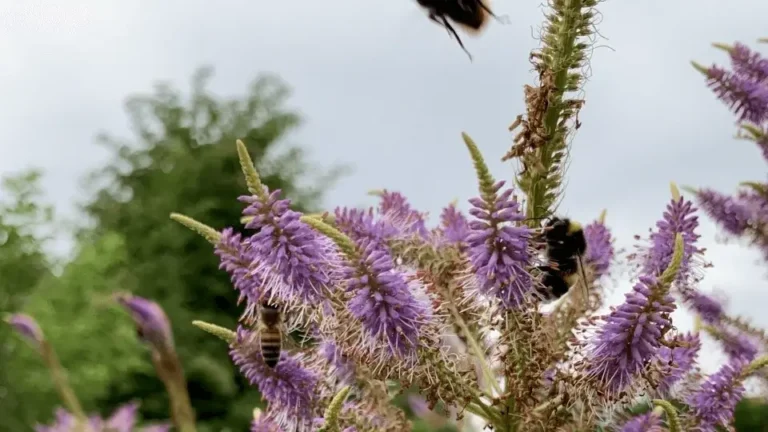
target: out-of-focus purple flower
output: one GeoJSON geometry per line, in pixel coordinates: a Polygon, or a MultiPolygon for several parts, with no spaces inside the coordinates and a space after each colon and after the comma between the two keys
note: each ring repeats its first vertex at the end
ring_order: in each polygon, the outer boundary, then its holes
{"type": "Polygon", "coordinates": [[[756,82],[768,82],[768,59],[762,57],[759,53],[751,51],[746,45],[736,42],[730,51],[731,62],[734,73],[735,73],[747,79],[750,79],[756,82]]]}
{"type": "Polygon", "coordinates": [[[357,242],[365,240],[379,248],[386,250],[387,246],[386,242],[396,237],[401,232],[391,222],[384,220],[377,220],[374,215],[372,208],[366,211],[358,209],[349,209],[345,207],[335,208],[335,224],[338,229],[352,240],[357,242]]]}
{"type": "Polygon", "coordinates": [[[24,338],[38,348],[44,341],[44,336],[42,331],[35,319],[28,315],[20,313],[16,313],[8,316],[6,320],[11,327],[24,338]]]}
{"type": "Polygon", "coordinates": [[[152,425],[144,426],[141,430],[141,432],[168,432],[172,429],[170,424],[154,424],[156,425],[152,425]]]}
{"type": "Polygon", "coordinates": [[[520,211],[518,201],[512,195],[514,190],[508,189],[499,195],[496,194],[504,185],[505,181],[499,181],[494,186],[494,202],[486,202],[480,198],[474,198],[469,201],[473,207],[469,213],[476,218],[469,223],[470,234],[467,238],[470,260],[478,282],[481,293],[498,298],[506,308],[514,308],[520,305],[523,300],[533,289],[532,279],[526,268],[530,261],[529,242],[532,235],[531,230],[524,226],[515,226],[508,224],[522,221],[525,217],[520,211]]]}
{"type": "Polygon", "coordinates": [[[250,432],[281,432],[280,427],[275,423],[267,416],[262,415],[258,418],[255,418],[252,422],[250,432]]]}
{"type": "Polygon", "coordinates": [[[675,281],[680,282],[687,281],[692,271],[692,262],[695,254],[699,252],[696,246],[696,242],[700,236],[695,232],[698,225],[698,218],[695,213],[696,209],[691,202],[682,197],[677,200],[671,200],[668,204],[662,219],[656,223],[657,231],[653,232],[650,237],[651,245],[643,263],[642,274],[659,276],[664,272],[671,262],[676,234],[682,234],[684,247],[682,260],[675,281]]]}
{"type": "Polygon", "coordinates": [[[590,353],[588,374],[596,379],[608,390],[618,392],[627,386],[636,375],[644,369],[648,361],[657,355],[660,345],[660,340],[663,336],[662,329],[671,326],[670,314],[675,310],[674,300],[669,294],[653,292],[657,282],[655,278],[641,275],[639,282],[633,287],[633,291],[625,295],[625,302],[616,309],[612,311],[600,328],[590,353]]]}
{"type": "Polygon", "coordinates": [[[432,429],[439,429],[447,424],[447,419],[430,409],[425,399],[422,396],[413,394],[408,396],[408,404],[415,415],[421,419],[432,429]]]}
{"type": "Polygon", "coordinates": [[[711,324],[719,323],[724,313],[724,311],[722,303],[716,299],[708,295],[702,293],[697,290],[689,290],[684,293],[684,299],[691,307],[701,317],[704,322],[711,324]]]}
{"type": "Polygon", "coordinates": [[[712,66],[707,71],[707,80],[709,85],[721,100],[727,105],[739,116],[739,120],[759,124],[768,119],[768,83],[755,80],[750,74],[745,74],[745,67],[732,72],[717,66],[712,66]]]}
{"type": "Polygon", "coordinates": [[[749,225],[750,211],[744,204],[729,196],[724,195],[711,189],[702,189],[697,192],[696,197],[698,203],[704,212],[716,221],[728,232],[734,235],[742,235],[749,225]]]}
{"type": "Polygon", "coordinates": [[[230,351],[230,355],[242,373],[252,385],[256,385],[263,397],[269,404],[270,416],[274,422],[286,430],[291,431],[305,431],[310,430],[312,421],[316,417],[320,395],[318,385],[320,378],[316,372],[304,367],[301,361],[302,357],[298,355],[293,356],[282,351],[280,360],[274,369],[270,368],[264,363],[259,346],[257,334],[239,326],[237,333],[237,338],[230,351]]]}
{"type": "Polygon", "coordinates": [[[125,294],[117,295],[118,302],[128,310],[132,316],[136,324],[139,335],[143,340],[159,350],[173,349],[173,338],[170,323],[163,309],[155,302],[136,296],[125,294]]]}
{"type": "Polygon", "coordinates": [[[354,294],[347,305],[352,315],[362,322],[367,334],[361,344],[374,343],[383,339],[389,347],[392,353],[401,354],[410,354],[417,347],[420,329],[428,310],[428,306],[419,301],[410,290],[404,275],[395,269],[392,257],[385,251],[377,247],[376,243],[364,240],[357,243],[359,255],[355,262],[349,263],[345,271],[345,279],[347,283],[347,290],[354,294]]]}
{"type": "Polygon", "coordinates": [[[466,218],[457,208],[455,204],[452,204],[445,208],[444,208],[440,216],[442,233],[444,241],[451,244],[464,244],[470,232],[468,222],[466,218]]]}
{"type": "Polygon", "coordinates": [[[688,373],[692,371],[695,365],[701,345],[700,339],[697,334],[693,333],[678,336],[673,342],[680,344],[672,348],[665,346],[659,347],[658,360],[663,372],[663,377],[661,382],[657,385],[656,390],[662,394],[666,393],[688,373]]]}
{"type": "MultiPolygon", "coordinates": [[[[105,420],[96,415],[90,417],[88,422],[89,432],[166,432],[170,430],[170,424],[165,423],[145,426],[141,428],[136,429],[136,419],[138,412],[138,403],[128,403],[117,408],[109,418],[105,420]]],[[[58,408],[55,413],[54,423],[48,426],[38,425],[35,428],[36,432],[77,432],[76,428],[77,424],[75,416],[61,408],[58,408]]]]}
{"type": "Polygon", "coordinates": [[[750,337],[733,329],[721,328],[717,328],[718,338],[722,344],[723,350],[730,359],[734,359],[743,360],[748,362],[754,360],[759,350],[758,346],[755,343],[750,337]]]}
{"type": "Polygon", "coordinates": [[[136,418],[138,411],[138,403],[129,403],[120,407],[114,411],[110,418],[106,420],[104,428],[114,429],[114,432],[132,432],[136,422],[136,418]]]}
{"type": "Polygon", "coordinates": [[[591,267],[597,279],[607,273],[614,255],[614,249],[611,234],[609,230],[603,223],[597,221],[587,225],[584,229],[584,233],[587,245],[585,261],[591,267]]]}
{"type": "Polygon", "coordinates": [[[412,209],[406,198],[401,193],[384,190],[380,194],[381,201],[378,209],[383,218],[390,221],[393,225],[406,234],[417,234],[423,238],[427,238],[429,233],[426,227],[424,214],[412,209]]]}
{"type": "Polygon", "coordinates": [[[290,209],[290,199],[280,199],[280,190],[275,190],[269,194],[265,202],[255,196],[243,196],[240,200],[249,203],[248,207],[243,211],[244,215],[254,217],[245,226],[259,231],[249,238],[249,243],[258,261],[256,268],[264,274],[265,289],[269,295],[273,294],[282,299],[297,299],[310,304],[316,304],[325,298],[325,289],[329,287],[335,267],[332,262],[334,255],[329,239],[320,236],[306,224],[300,220],[301,214],[290,209]]]}
{"type": "Polygon", "coordinates": [[[355,370],[354,369],[354,363],[345,357],[333,342],[323,341],[318,348],[320,353],[330,366],[333,373],[342,384],[349,385],[353,383],[355,370]]]}
{"type": "Polygon", "coordinates": [[[662,432],[662,423],[659,415],[653,411],[634,417],[625,423],[621,428],[621,432],[662,432]]]}
{"type": "Polygon", "coordinates": [[[215,253],[220,257],[220,268],[228,272],[234,287],[239,293],[238,304],[244,300],[248,303],[244,315],[252,318],[256,311],[256,307],[264,296],[264,280],[261,271],[257,270],[255,265],[258,261],[255,254],[248,240],[243,240],[241,234],[237,233],[231,228],[227,228],[222,231],[221,239],[215,247],[215,253]]]}
{"type": "Polygon", "coordinates": [[[742,381],[741,375],[748,363],[738,359],[734,359],[720,368],[717,372],[706,379],[699,390],[693,393],[687,398],[687,402],[691,409],[691,412],[697,421],[698,430],[705,432],[715,432],[718,426],[727,426],[732,421],[735,407],[743,395],[745,390],[742,381]]]}
{"type": "Polygon", "coordinates": [[[50,425],[36,425],[35,428],[36,432],[72,432],[76,425],[76,420],[73,415],[62,408],[57,408],[55,412],[55,417],[53,423],[50,425]]]}

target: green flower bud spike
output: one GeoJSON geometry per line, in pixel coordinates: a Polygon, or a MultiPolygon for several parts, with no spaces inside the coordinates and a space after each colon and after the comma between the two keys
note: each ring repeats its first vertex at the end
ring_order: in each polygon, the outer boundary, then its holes
{"type": "Polygon", "coordinates": [[[334,397],[325,411],[324,418],[324,425],[317,432],[340,432],[340,428],[338,422],[338,418],[343,406],[343,404],[347,397],[350,391],[350,387],[348,386],[341,389],[334,397]]]}
{"type": "Polygon", "coordinates": [[[340,231],[328,224],[314,217],[308,216],[301,216],[301,221],[307,224],[320,233],[330,238],[348,258],[352,258],[356,256],[355,246],[351,239],[340,231]]]}
{"type": "Polygon", "coordinates": [[[700,332],[703,326],[702,321],[700,315],[696,314],[694,318],[694,324],[693,329],[696,333],[700,332]]]}
{"type": "Polygon", "coordinates": [[[674,406],[668,401],[659,399],[654,399],[653,403],[655,407],[654,411],[660,414],[658,410],[662,410],[666,414],[667,420],[667,424],[669,432],[681,432],[682,430],[677,412],[674,406]]]}
{"type": "Polygon", "coordinates": [[[681,186],[681,189],[686,192],[692,195],[696,195],[698,194],[698,190],[696,188],[689,186],[681,186]]]}
{"type": "Polygon", "coordinates": [[[215,245],[218,244],[221,238],[221,234],[212,228],[187,216],[177,213],[171,213],[170,218],[175,221],[183,225],[193,231],[199,234],[211,243],[215,245]]]}
{"type": "Polygon", "coordinates": [[[679,201],[681,197],[680,191],[679,190],[677,186],[674,182],[670,182],[670,190],[672,197],[675,201],[679,201]]]}
{"type": "Polygon", "coordinates": [[[224,341],[228,344],[232,344],[236,339],[236,333],[233,331],[223,327],[203,321],[196,320],[191,323],[205,332],[215,336],[224,341]]]}
{"type": "Polygon", "coordinates": [[[716,48],[724,51],[730,54],[733,50],[733,46],[727,44],[721,43],[713,43],[712,46],[716,48]]]}
{"type": "Polygon", "coordinates": [[[263,200],[267,198],[266,194],[264,190],[258,173],[244,143],[240,140],[236,140],[236,145],[241,167],[246,180],[248,191],[252,194],[263,200]]]}
{"type": "Polygon", "coordinates": [[[709,69],[706,67],[694,61],[691,61],[692,66],[699,72],[705,76],[709,77],[709,69]]]}
{"type": "Polygon", "coordinates": [[[753,374],[757,372],[761,369],[768,366],[768,355],[764,355],[751,362],[744,372],[742,377],[746,378],[753,374]]]}
{"type": "Polygon", "coordinates": [[[752,189],[756,193],[764,196],[768,196],[768,187],[764,184],[758,182],[754,182],[746,181],[740,183],[740,186],[746,187],[752,189]]]}
{"type": "Polygon", "coordinates": [[[319,213],[314,213],[308,214],[305,216],[310,217],[319,220],[327,224],[332,226],[335,225],[335,215],[331,213],[326,211],[327,212],[319,213]]]}
{"type": "Polygon", "coordinates": [[[250,222],[250,221],[254,219],[254,216],[244,216],[240,218],[240,222],[245,225],[246,224],[250,222]]]}
{"type": "Polygon", "coordinates": [[[466,133],[462,133],[462,137],[469,152],[472,159],[473,163],[479,183],[481,195],[484,201],[490,203],[494,202],[496,198],[496,194],[493,190],[495,180],[491,174],[483,157],[477,146],[474,142],[466,133]]]}
{"type": "Polygon", "coordinates": [[[670,286],[675,279],[680,268],[682,262],[684,250],[684,244],[682,234],[677,233],[675,237],[674,248],[672,258],[669,265],[659,278],[659,283],[668,290],[670,286]]]}
{"type": "Polygon", "coordinates": [[[607,214],[607,210],[604,209],[601,213],[598,219],[598,222],[601,224],[605,224],[605,222],[607,214]]]}

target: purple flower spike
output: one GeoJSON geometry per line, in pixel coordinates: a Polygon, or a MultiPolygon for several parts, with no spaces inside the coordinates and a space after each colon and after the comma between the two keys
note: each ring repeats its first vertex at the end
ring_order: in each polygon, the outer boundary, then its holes
{"type": "Polygon", "coordinates": [[[660,416],[652,411],[635,417],[634,417],[622,426],[621,432],[663,432],[660,416]]]}
{"type": "Polygon", "coordinates": [[[712,375],[704,382],[699,390],[689,396],[687,401],[693,415],[697,421],[699,430],[703,432],[715,432],[718,426],[728,426],[733,419],[734,410],[736,405],[742,397],[745,390],[742,384],[741,374],[748,363],[742,360],[732,360],[731,362],[721,367],[719,371],[712,375]]]}
{"type": "Polygon", "coordinates": [[[688,373],[692,371],[695,365],[701,345],[700,339],[697,334],[685,334],[677,337],[674,342],[681,344],[672,348],[665,346],[660,347],[658,356],[661,367],[663,371],[663,378],[656,389],[660,394],[665,394],[688,373]]]}
{"type": "Polygon", "coordinates": [[[681,282],[687,281],[691,275],[693,257],[699,250],[696,246],[696,242],[700,236],[695,232],[698,225],[698,218],[695,214],[696,209],[691,202],[681,197],[678,201],[672,200],[668,204],[662,220],[657,222],[657,231],[650,235],[651,245],[644,263],[642,273],[657,276],[661,275],[670,264],[674,250],[674,242],[676,234],[682,234],[684,244],[683,257],[677,276],[676,281],[681,282]]]}
{"type": "Polygon", "coordinates": [[[465,216],[458,210],[454,204],[452,204],[443,209],[440,217],[441,221],[441,226],[444,240],[448,243],[461,245],[465,243],[470,232],[468,222],[465,216]]]}
{"type": "Polygon", "coordinates": [[[587,244],[587,250],[585,260],[587,264],[591,267],[597,278],[607,274],[612,260],[614,256],[614,250],[612,238],[610,231],[603,223],[598,222],[594,222],[584,227],[584,232],[587,244]]]}
{"type": "MultiPolygon", "coordinates": [[[[347,290],[354,293],[347,306],[354,317],[361,321],[368,334],[376,340],[385,340],[392,353],[401,354],[410,354],[418,345],[419,331],[429,307],[417,300],[409,289],[404,275],[394,269],[393,259],[388,253],[376,247],[375,243],[363,241],[357,244],[360,255],[358,261],[349,265],[345,272],[347,283],[347,290]]],[[[368,337],[362,343],[377,343],[368,337]]]]}
{"type": "Polygon", "coordinates": [[[390,221],[384,220],[376,220],[371,209],[367,211],[356,209],[349,209],[344,207],[335,209],[335,222],[338,229],[352,240],[358,242],[365,240],[376,247],[386,250],[387,246],[387,241],[394,238],[401,233],[390,221]]]}
{"type": "Polygon", "coordinates": [[[262,358],[256,333],[251,332],[240,326],[237,331],[237,340],[230,350],[230,354],[235,364],[252,385],[256,385],[261,393],[263,398],[269,403],[270,415],[273,421],[286,430],[291,431],[310,431],[312,421],[317,415],[318,401],[321,396],[318,387],[319,377],[317,373],[303,366],[301,355],[292,356],[283,351],[277,366],[273,369],[269,368],[262,358]]]}
{"type": "Polygon", "coordinates": [[[159,350],[168,350],[173,348],[173,338],[170,323],[165,313],[159,305],[151,301],[138,296],[126,295],[119,295],[117,298],[118,302],[126,308],[132,316],[136,324],[139,335],[143,340],[159,350]]]}
{"type": "Polygon", "coordinates": [[[317,304],[325,298],[325,290],[331,283],[331,274],[336,266],[330,261],[334,255],[330,242],[320,236],[306,224],[300,221],[301,214],[290,209],[290,200],[280,198],[280,189],[270,193],[265,203],[256,197],[241,197],[241,200],[250,204],[242,214],[254,217],[245,227],[260,230],[249,239],[249,243],[258,259],[257,269],[263,272],[266,284],[264,288],[269,294],[285,300],[294,299],[311,304],[317,304]]]}
{"type": "Polygon", "coordinates": [[[696,312],[697,312],[703,321],[709,324],[714,324],[719,323],[724,313],[723,306],[721,302],[712,297],[695,290],[691,290],[684,293],[685,300],[692,308],[696,312]]]}
{"type": "Polygon", "coordinates": [[[18,313],[9,315],[6,320],[14,329],[17,332],[24,338],[34,345],[39,347],[44,341],[44,336],[42,331],[36,321],[30,316],[25,314],[18,313]]]}
{"type": "Polygon", "coordinates": [[[239,293],[238,303],[247,300],[247,306],[245,315],[251,317],[256,311],[256,307],[264,296],[264,280],[261,272],[255,269],[254,263],[258,262],[255,254],[248,241],[244,241],[239,233],[235,233],[232,228],[226,228],[222,233],[221,239],[215,248],[215,253],[220,257],[220,268],[228,272],[234,287],[239,293]]]}
{"type": "MultiPolygon", "coordinates": [[[[512,197],[513,189],[508,189],[495,197],[494,202],[486,202],[480,198],[474,198],[469,201],[473,207],[469,213],[476,218],[469,223],[470,233],[466,240],[470,248],[470,260],[478,282],[480,290],[483,294],[497,297],[506,308],[516,308],[532,289],[532,279],[526,268],[530,260],[529,243],[532,234],[530,229],[524,226],[514,226],[508,224],[524,220],[524,216],[520,211],[516,198],[512,197]]],[[[494,184],[494,195],[503,187],[504,181],[494,184]]]]}
{"type": "Polygon", "coordinates": [[[759,53],[753,52],[745,45],[737,42],[734,45],[730,53],[731,60],[733,71],[737,74],[752,81],[764,83],[768,81],[768,59],[762,57],[759,53]]]}
{"type": "Polygon", "coordinates": [[[723,347],[723,350],[730,359],[739,360],[743,360],[748,362],[754,360],[759,350],[758,347],[752,339],[748,336],[735,330],[731,329],[720,328],[718,331],[719,335],[718,335],[723,347]]]}
{"type": "Polygon", "coordinates": [[[412,208],[403,195],[397,192],[392,192],[385,190],[381,192],[380,199],[379,212],[383,218],[389,221],[396,227],[405,234],[415,234],[427,239],[428,233],[425,222],[425,216],[412,208]]]}
{"type": "Polygon", "coordinates": [[[755,80],[749,73],[745,73],[744,68],[740,68],[733,72],[728,71],[717,66],[712,66],[707,71],[708,84],[722,101],[732,109],[739,117],[739,121],[747,121],[758,124],[768,119],[768,83],[755,80]]]}
{"type": "Polygon", "coordinates": [[[729,233],[735,235],[741,235],[748,227],[751,214],[749,208],[732,197],[726,196],[710,189],[704,189],[697,192],[696,197],[698,203],[704,212],[711,217],[729,233]]]}
{"type": "Polygon", "coordinates": [[[633,291],[625,295],[625,302],[610,314],[600,328],[590,354],[589,373],[611,391],[618,392],[625,388],[632,380],[658,352],[664,328],[671,326],[670,314],[675,310],[674,299],[669,295],[652,292],[657,282],[653,277],[641,276],[639,282],[633,287],[633,291]]]}

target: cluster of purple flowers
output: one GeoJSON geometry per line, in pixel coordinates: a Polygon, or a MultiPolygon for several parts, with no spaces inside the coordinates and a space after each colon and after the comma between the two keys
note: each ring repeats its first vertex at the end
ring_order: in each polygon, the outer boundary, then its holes
{"type": "MultiPolygon", "coordinates": [[[[409,400],[413,413],[439,427],[467,416],[499,430],[521,430],[521,425],[536,425],[544,430],[589,430],[608,417],[624,431],[713,431],[731,424],[736,403],[745,395],[744,381],[768,364],[768,337],[744,321],[728,315],[721,301],[698,290],[704,264],[698,229],[698,206],[732,235],[748,237],[768,254],[768,183],[752,183],[732,198],[707,189],[696,191],[691,201],[672,186],[672,197],[649,237],[628,260],[639,271],[623,302],[602,315],[597,313],[616,254],[611,233],[603,216],[583,227],[587,245],[576,284],[585,287],[590,295],[568,294],[552,308],[542,307],[540,267],[548,262],[540,247],[545,230],[535,216],[552,207],[561,174],[549,159],[561,158],[563,131],[549,133],[537,120],[535,98],[530,98],[525,128],[514,151],[530,174],[515,189],[492,177],[476,145],[464,135],[479,182],[479,196],[470,199],[468,216],[453,203],[441,211],[438,226],[428,227],[428,214],[415,210],[399,192],[378,191],[379,206],[367,209],[338,208],[332,213],[306,216],[292,209],[290,200],[262,184],[243,142],[236,143],[250,194],[242,197],[244,227],[228,227],[219,231],[178,214],[172,217],[210,240],[244,307],[241,322],[235,331],[200,322],[199,326],[229,343],[231,360],[268,403],[265,412],[254,416],[251,432],[299,432],[319,430],[357,432],[411,429],[406,414],[392,403],[392,390],[420,392],[409,400]],[[265,331],[259,318],[266,305],[281,312],[282,351],[276,366],[265,363],[259,336],[265,331]],[[729,360],[715,373],[706,377],[697,367],[703,329],[720,342],[729,360]],[[678,333],[671,315],[684,304],[703,321],[694,333],[678,333]],[[641,394],[654,397],[654,410],[619,423],[627,402],[636,402],[641,394]],[[551,152],[546,162],[533,160],[538,150],[551,152]],[[306,336],[298,343],[289,333],[298,329],[306,336]],[[546,137],[553,149],[540,150],[546,137]],[[670,400],[686,406],[679,413],[670,400]]],[[[700,67],[716,94],[736,112],[743,129],[768,157],[768,61],[742,44],[724,48],[731,56],[732,69],[700,67]]],[[[181,432],[195,432],[194,420],[168,320],[160,306],[146,299],[121,294],[117,299],[133,317],[141,339],[151,348],[153,362],[173,401],[172,418],[181,432]]],[[[92,430],[134,431],[136,405],[124,405],[108,420],[86,417],[65,382],[57,382],[68,411],[59,411],[55,425],[37,430],[56,432],[71,431],[85,423],[92,430]]],[[[55,373],[59,368],[39,326],[29,317],[14,314],[8,322],[38,349],[55,373]]],[[[556,6],[552,18],[565,13],[556,6]]]]}

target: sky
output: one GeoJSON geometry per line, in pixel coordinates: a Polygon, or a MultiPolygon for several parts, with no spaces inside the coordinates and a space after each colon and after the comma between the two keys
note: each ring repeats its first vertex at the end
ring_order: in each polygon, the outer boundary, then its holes
{"type": "MultiPolygon", "coordinates": [[[[325,206],[372,204],[368,190],[384,188],[405,193],[416,207],[436,217],[443,206],[456,198],[466,210],[466,200],[478,192],[473,170],[459,133],[466,131],[478,143],[497,179],[513,179],[514,166],[499,161],[512,142],[507,127],[523,110],[523,84],[534,84],[528,54],[537,44],[544,11],[539,1],[496,0],[492,6],[505,23],[493,22],[480,37],[464,37],[472,63],[443,29],[429,21],[413,0],[231,0],[211,1],[0,0],[0,176],[31,167],[43,168],[46,194],[61,215],[73,217],[76,203],[86,197],[79,186],[84,174],[105,162],[107,155],[94,141],[100,131],[131,138],[122,104],[128,95],[149,91],[159,79],[186,90],[193,70],[206,64],[216,67],[211,89],[224,96],[240,95],[260,72],[278,73],[293,89],[290,105],[300,110],[306,122],[289,140],[304,146],[317,166],[347,163],[355,170],[326,195],[325,206]]],[[[608,220],[620,247],[631,248],[634,234],[644,234],[659,219],[670,196],[669,181],[732,192],[740,181],[765,179],[765,163],[755,145],[734,139],[734,117],[718,102],[689,62],[694,59],[706,65],[727,60],[725,54],[711,47],[711,42],[753,41],[767,36],[764,17],[768,15],[768,2],[741,0],[683,0],[612,1],[600,4],[599,36],[590,55],[590,77],[584,89],[586,103],[579,117],[582,124],[572,144],[567,190],[559,211],[587,223],[607,208],[608,220]]],[[[730,310],[767,327],[768,281],[758,254],[736,243],[718,244],[716,227],[703,216],[700,239],[715,267],[707,271],[702,290],[727,293],[730,310]]],[[[615,304],[629,286],[625,276],[611,298],[615,304]]],[[[691,317],[683,312],[677,321],[679,329],[690,329],[691,317]]],[[[704,362],[714,366],[717,355],[708,350],[704,362]]]]}

